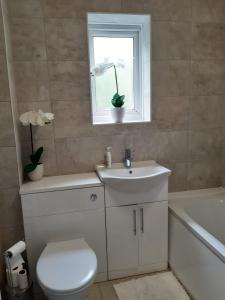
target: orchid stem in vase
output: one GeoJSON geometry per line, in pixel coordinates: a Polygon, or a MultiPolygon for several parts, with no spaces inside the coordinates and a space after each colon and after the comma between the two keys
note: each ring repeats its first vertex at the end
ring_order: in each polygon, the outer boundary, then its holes
{"type": "Polygon", "coordinates": [[[31,144],[32,156],[34,154],[34,150],[33,139],[33,135],[32,124],[29,125],[30,130],[31,144]]]}
{"type": "Polygon", "coordinates": [[[118,81],[117,72],[115,64],[113,65],[114,69],[115,76],[116,84],[117,94],[119,94],[118,87],[118,81]]]}

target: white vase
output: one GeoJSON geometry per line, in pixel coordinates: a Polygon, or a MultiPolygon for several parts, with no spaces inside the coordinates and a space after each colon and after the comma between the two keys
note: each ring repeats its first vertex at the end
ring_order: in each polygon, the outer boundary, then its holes
{"type": "Polygon", "coordinates": [[[43,178],[44,172],[44,166],[41,162],[41,164],[38,164],[36,168],[31,172],[28,173],[28,176],[31,181],[37,181],[43,178]]]}
{"type": "Polygon", "coordinates": [[[125,113],[125,108],[123,107],[114,107],[112,110],[112,116],[115,123],[122,123],[125,113]]]}

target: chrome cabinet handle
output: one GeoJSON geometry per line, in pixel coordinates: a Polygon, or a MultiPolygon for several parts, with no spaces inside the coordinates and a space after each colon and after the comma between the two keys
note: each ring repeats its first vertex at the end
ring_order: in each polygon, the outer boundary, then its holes
{"type": "Polygon", "coordinates": [[[95,193],[91,194],[90,199],[92,202],[96,201],[97,199],[97,194],[93,194],[95,193]]]}
{"type": "Polygon", "coordinates": [[[140,208],[141,220],[141,232],[144,233],[144,209],[142,208],[140,208]]]}
{"type": "Polygon", "coordinates": [[[136,215],[136,210],[133,210],[133,230],[135,237],[137,233],[136,215]]]}

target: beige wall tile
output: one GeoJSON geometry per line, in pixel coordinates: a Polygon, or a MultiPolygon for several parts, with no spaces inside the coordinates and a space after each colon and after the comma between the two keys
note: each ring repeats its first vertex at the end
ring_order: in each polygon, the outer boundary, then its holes
{"type": "Polygon", "coordinates": [[[0,81],[8,81],[8,77],[7,68],[6,58],[4,54],[2,55],[0,55],[0,81]]]}
{"type": "Polygon", "coordinates": [[[217,187],[221,185],[221,174],[222,170],[221,165],[221,161],[217,159],[210,160],[206,159],[208,160],[191,162],[188,165],[188,189],[197,189],[206,188],[217,187]]]}
{"type": "Polygon", "coordinates": [[[192,0],[192,12],[193,20],[197,21],[198,22],[212,22],[225,21],[225,1],[223,0],[216,0],[218,1],[210,0],[192,0]]]}
{"type": "Polygon", "coordinates": [[[189,134],[189,143],[190,151],[189,155],[191,160],[199,160],[212,159],[216,158],[218,159],[222,157],[222,153],[223,139],[224,141],[223,135],[224,129],[223,131],[220,127],[219,129],[209,129],[190,131],[189,134]]]}
{"type": "Polygon", "coordinates": [[[2,19],[0,17],[0,55],[4,55],[5,53],[5,41],[3,25],[2,19]]]}
{"type": "Polygon", "coordinates": [[[23,225],[23,221],[24,220],[20,219],[21,222],[16,225],[15,227],[12,226],[8,226],[4,227],[4,231],[2,231],[2,239],[4,247],[5,250],[10,247],[17,242],[22,239],[24,239],[23,225]]]}
{"type": "Polygon", "coordinates": [[[44,13],[45,17],[52,18],[86,18],[87,4],[90,1],[76,0],[43,0],[44,13]]]}
{"type": "MultiPolygon", "coordinates": [[[[5,282],[5,273],[4,260],[2,255],[0,258],[0,281],[1,287],[5,282]]],[[[0,247],[1,253],[3,252],[3,251],[0,247]]],[[[1,232],[0,234],[0,239],[1,237],[1,232]]]]}
{"type": "Polygon", "coordinates": [[[12,44],[13,58],[16,60],[46,60],[46,53],[44,35],[44,26],[43,19],[39,18],[12,18],[12,44]]]}
{"type": "Polygon", "coordinates": [[[222,95],[220,96],[199,96],[191,97],[190,104],[190,111],[189,120],[190,128],[193,129],[214,128],[224,126],[225,124],[225,117],[224,119],[225,111],[225,105],[224,96],[222,95]]]}
{"type": "Polygon", "coordinates": [[[9,102],[0,102],[0,146],[15,146],[14,130],[13,126],[13,122],[12,115],[11,106],[9,102]]]}
{"type": "Polygon", "coordinates": [[[27,17],[41,17],[43,16],[42,12],[42,8],[41,1],[43,0],[7,0],[8,2],[10,13],[12,17],[16,17],[20,18],[27,17]]]}
{"type": "Polygon", "coordinates": [[[165,132],[160,132],[158,135],[158,151],[157,160],[162,161],[179,162],[183,162],[187,161],[187,157],[188,153],[187,151],[188,135],[188,131],[169,131],[165,132]]]}
{"type": "Polygon", "coordinates": [[[59,61],[55,62],[48,62],[49,70],[49,74],[51,82],[50,83],[50,89],[51,99],[55,101],[56,100],[71,100],[78,101],[83,100],[81,101],[89,100],[90,95],[89,78],[89,67],[87,62],[63,61],[59,61]]]}
{"type": "Polygon", "coordinates": [[[158,20],[162,20],[183,21],[189,21],[191,17],[191,0],[152,0],[150,1],[144,1],[144,7],[153,17],[153,19],[158,20]]]}
{"type": "Polygon", "coordinates": [[[48,71],[47,62],[31,61],[22,62],[14,62],[15,79],[16,87],[16,91],[18,102],[22,102],[46,101],[49,100],[49,92],[48,71]]]}
{"type": "Polygon", "coordinates": [[[89,1],[88,5],[87,7],[88,11],[101,12],[121,12],[122,8],[122,0],[113,0],[115,1],[107,0],[97,0],[93,1],[89,1]]]}
{"type": "Polygon", "coordinates": [[[6,227],[10,227],[21,226],[22,214],[21,206],[20,201],[18,187],[14,188],[6,189],[0,189],[0,208],[1,206],[0,215],[0,228],[6,227]]]}
{"type": "Polygon", "coordinates": [[[172,171],[171,177],[169,177],[169,192],[175,192],[187,190],[187,163],[174,163],[170,165],[170,163],[168,166],[172,171]]]}
{"type": "Polygon", "coordinates": [[[30,81],[34,81],[35,79],[38,81],[44,81],[42,82],[48,81],[48,69],[47,62],[43,61],[16,61],[14,62],[15,76],[18,81],[26,80],[25,81],[29,82],[30,81]]]}
{"type": "Polygon", "coordinates": [[[115,1],[107,0],[84,1],[82,0],[44,0],[44,12],[45,16],[52,18],[81,18],[85,19],[86,17],[86,13],[89,12],[93,11],[98,12],[117,12],[121,11],[121,0],[113,0],[115,1]]]}
{"type": "Polygon", "coordinates": [[[5,188],[13,187],[17,187],[18,185],[18,173],[17,164],[16,151],[15,147],[0,147],[0,189],[5,188]]]}
{"type": "Polygon", "coordinates": [[[89,101],[84,101],[83,102],[81,98],[80,101],[75,101],[71,102],[65,101],[56,101],[53,105],[53,112],[55,115],[54,127],[55,133],[55,137],[58,138],[84,136],[89,136],[92,130],[91,119],[91,110],[89,101]]]}
{"type": "Polygon", "coordinates": [[[153,60],[156,59],[186,59],[190,58],[190,54],[191,32],[191,23],[185,22],[152,22],[152,56],[153,60]]]}
{"type": "Polygon", "coordinates": [[[166,97],[175,96],[186,96],[190,95],[190,63],[187,61],[173,60],[175,61],[154,61],[152,64],[152,88],[153,96],[168,96],[166,97]]]}
{"type": "Polygon", "coordinates": [[[72,82],[76,81],[78,85],[79,84],[83,84],[83,81],[88,82],[89,80],[89,65],[87,61],[83,61],[79,62],[80,61],[50,61],[48,62],[49,72],[49,77],[51,81],[55,81],[72,82]]]}
{"type": "Polygon", "coordinates": [[[144,13],[145,8],[144,7],[144,1],[146,0],[142,0],[136,1],[137,0],[132,0],[126,1],[128,0],[122,0],[121,3],[122,5],[122,9],[123,13],[144,13]]]}
{"type": "Polygon", "coordinates": [[[192,50],[192,58],[195,59],[224,59],[225,57],[225,24],[223,23],[198,23],[193,25],[193,29],[192,50]]]}
{"type": "Polygon", "coordinates": [[[75,173],[84,172],[94,171],[96,164],[100,164],[104,162],[105,147],[110,146],[114,149],[113,150],[112,160],[115,162],[122,161],[124,153],[125,146],[125,140],[123,135],[114,135],[116,136],[94,137],[84,137],[72,139],[56,139],[56,145],[57,163],[58,169],[61,174],[75,173]]]}
{"type": "Polygon", "coordinates": [[[74,80],[74,82],[70,82],[54,81],[50,82],[50,96],[53,101],[83,101],[87,102],[87,100],[90,102],[89,86],[87,81],[82,81],[82,82],[79,86],[79,79],[78,81],[74,80]]]}
{"type": "Polygon", "coordinates": [[[201,61],[193,61],[192,64],[192,91],[193,95],[199,95],[203,96],[210,95],[218,95],[225,94],[225,87],[224,83],[225,79],[225,71],[224,64],[219,60],[205,60],[201,61]]]}
{"type": "Polygon", "coordinates": [[[75,19],[46,19],[46,30],[47,50],[48,60],[72,60],[87,61],[88,57],[87,46],[87,34],[86,21],[75,19]]]}
{"type": "Polygon", "coordinates": [[[169,192],[174,192],[183,191],[187,189],[187,164],[186,162],[182,163],[172,162],[163,161],[159,161],[159,163],[171,170],[172,173],[171,174],[169,178],[169,192]]]}
{"type": "Polygon", "coordinates": [[[143,129],[132,133],[132,132],[123,133],[125,134],[125,148],[130,148],[132,152],[132,157],[134,161],[155,160],[157,160],[159,143],[158,145],[158,134],[160,133],[153,129],[143,129]]]}
{"type": "Polygon", "coordinates": [[[153,99],[152,110],[152,116],[156,123],[159,129],[165,130],[169,129],[174,130],[183,130],[188,129],[189,104],[189,97],[154,97],[153,99]]]}
{"type": "Polygon", "coordinates": [[[9,86],[8,80],[0,80],[0,101],[10,101],[10,97],[9,86]]]}

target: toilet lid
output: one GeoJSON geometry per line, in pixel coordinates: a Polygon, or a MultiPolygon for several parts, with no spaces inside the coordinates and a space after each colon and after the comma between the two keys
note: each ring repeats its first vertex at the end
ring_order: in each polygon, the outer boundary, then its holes
{"type": "Polygon", "coordinates": [[[64,294],[72,292],[81,289],[87,285],[94,277],[96,273],[97,269],[97,260],[96,256],[94,252],[85,241],[84,239],[78,239],[69,241],[49,243],[43,251],[38,261],[37,266],[37,276],[40,283],[42,287],[47,289],[53,293],[58,294],[64,294]]]}

